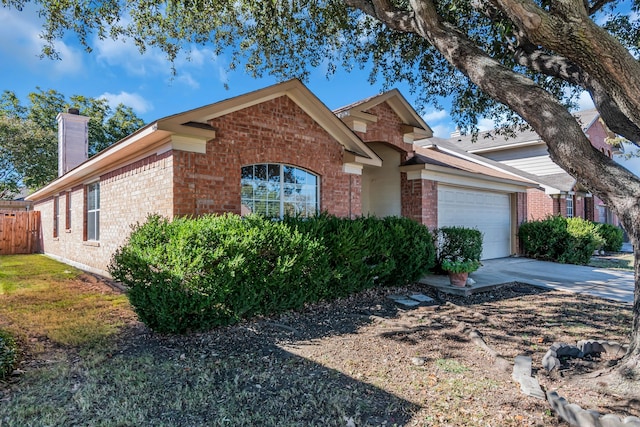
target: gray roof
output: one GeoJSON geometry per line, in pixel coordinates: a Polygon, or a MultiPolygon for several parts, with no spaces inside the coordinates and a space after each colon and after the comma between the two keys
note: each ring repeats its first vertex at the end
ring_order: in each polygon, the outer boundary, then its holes
{"type": "Polygon", "coordinates": [[[565,172],[551,175],[537,176],[536,177],[535,181],[543,185],[555,188],[563,192],[573,191],[577,181],[572,176],[565,172]]]}
{"type": "Polygon", "coordinates": [[[576,183],[576,179],[565,172],[551,175],[541,176],[528,173],[522,170],[482,156],[465,151],[455,144],[447,140],[440,138],[434,137],[417,142],[416,144],[426,146],[431,145],[455,152],[460,156],[464,156],[475,162],[483,164],[491,168],[497,169],[537,183],[542,186],[550,187],[563,192],[572,191],[576,183]]]}
{"type": "MultiPolygon", "coordinates": [[[[475,142],[472,141],[472,135],[464,135],[452,137],[446,140],[464,151],[473,152],[493,151],[511,146],[527,144],[540,144],[544,143],[541,138],[535,131],[529,129],[520,132],[516,132],[515,136],[511,137],[495,134],[494,130],[486,131],[479,133],[475,142]]],[[[582,126],[583,131],[587,131],[599,116],[597,109],[591,109],[578,112],[573,114],[582,126]]]]}

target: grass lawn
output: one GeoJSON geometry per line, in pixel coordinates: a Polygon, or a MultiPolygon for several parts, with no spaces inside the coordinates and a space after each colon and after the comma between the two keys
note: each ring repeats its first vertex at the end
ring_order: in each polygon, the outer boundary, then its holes
{"type": "MultiPolygon", "coordinates": [[[[631,311],[628,306],[600,299],[516,285],[465,300],[441,300],[441,306],[404,310],[387,298],[388,294],[419,291],[439,298],[417,284],[403,289],[371,290],[336,302],[311,305],[301,311],[266,317],[215,330],[183,336],[162,335],[151,332],[138,322],[125,296],[93,278],[42,256],[0,256],[0,329],[9,330],[20,340],[23,350],[17,374],[0,384],[0,427],[9,426],[381,426],[405,425],[414,426],[562,426],[544,401],[522,395],[508,372],[468,338],[467,329],[477,330],[489,346],[511,362],[518,353],[531,355],[543,387],[558,388],[556,380],[544,376],[539,362],[550,344],[557,341],[574,342],[583,338],[604,338],[624,341],[630,325],[631,311]]],[[[614,397],[583,390],[580,382],[562,387],[563,394],[583,405],[606,412],[614,408],[632,407],[614,397]]]]}
{"type": "Polygon", "coordinates": [[[613,253],[595,257],[592,257],[590,261],[589,266],[600,268],[612,269],[619,270],[624,270],[633,271],[634,267],[634,258],[633,253],[627,253],[621,252],[619,253],[613,253]]]}

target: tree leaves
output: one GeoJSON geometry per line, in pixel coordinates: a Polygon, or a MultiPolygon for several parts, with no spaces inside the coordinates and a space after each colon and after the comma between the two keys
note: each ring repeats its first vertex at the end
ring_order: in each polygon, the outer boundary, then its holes
{"type": "Polygon", "coordinates": [[[22,187],[34,190],[45,185],[57,177],[58,166],[57,114],[66,111],[71,107],[78,108],[81,114],[90,117],[89,126],[89,155],[92,156],[142,127],[144,123],[129,107],[119,104],[113,112],[106,99],[88,98],[77,94],[67,100],[64,95],[54,90],[38,89],[28,95],[30,105],[24,106],[13,92],[5,91],[0,97],[0,199],[12,199],[22,187]]]}

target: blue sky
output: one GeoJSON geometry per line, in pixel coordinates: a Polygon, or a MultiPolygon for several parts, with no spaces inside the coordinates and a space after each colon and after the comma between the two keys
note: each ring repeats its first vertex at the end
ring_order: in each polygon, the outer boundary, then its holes
{"type": "MultiPolygon", "coordinates": [[[[228,58],[214,55],[208,48],[194,47],[189,62],[183,57],[177,61],[177,75],[173,76],[169,65],[161,53],[151,49],[142,56],[133,44],[120,41],[91,39],[93,53],[86,53],[71,35],[56,44],[62,60],[39,59],[43,43],[40,37],[41,21],[31,5],[21,12],[7,8],[0,8],[0,90],[12,90],[26,104],[28,92],[34,91],[38,86],[44,90],[55,89],[66,96],[77,95],[107,98],[114,106],[121,102],[131,107],[146,122],[235,96],[276,83],[273,77],[255,79],[250,77],[241,69],[228,73],[228,58]]],[[[381,92],[383,83],[372,86],[367,82],[368,71],[339,72],[328,80],[323,69],[313,71],[307,85],[329,108],[334,109],[381,92]]],[[[419,111],[438,136],[447,137],[455,128],[447,112],[428,107],[423,111],[419,111]]],[[[412,104],[408,87],[396,86],[412,104]]]]}

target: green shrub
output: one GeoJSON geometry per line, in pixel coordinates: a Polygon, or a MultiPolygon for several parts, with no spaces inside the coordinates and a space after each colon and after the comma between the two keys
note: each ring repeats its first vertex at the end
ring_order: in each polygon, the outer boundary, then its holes
{"type": "Polygon", "coordinates": [[[274,221],[257,216],[241,217],[229,214],[220,216],[206,216],[193,219],[178,218],[171,222],[158,216],[150,216],[144,224],[137,224],[125,245],[116,251],[109,267],[111,276],[127,285],[129,299],[141,320],[150,327],[161,332],[181,332],[206,329],[258,314],[267,314],[300,307],[307,302],[339,297],[376,285],[397,285],[416,280],[432,266],[435,252],[431,234],[426,227],[404,218],[360,218],[353,220],[324,215],[313,218],[287,218],[283,221],[274,221]]]}
{"type": "Polygon", "coordinates": [[[577,217],[567,219],[567,230],[570,236],[567,242],[565,250],[559,257],[558,261],[562,263],[581,264],[588,264],[594,252],[604,245],[604,240],[598,232],[595,224],[590,221],[577,217]]]}
{"type": "Polygon", "coordinates": [[[16,364],[18,357],[18,347],[16,342],[12,335],[6,331],[0,329],[0,380],[6,378],[13,370],[16,364]]]}
{"type": "Polygon", "coordinates": [[[526,222],[520,225],[519,234],[525,254],[533,258],[553,261],[562,263],[581,264],[587,264],[592,256],[594,251],[598,249],[604,244],[604,240],[598,232],[597,226],[592,222],[579,218],[566,218],[559,216],[552,216],[543,220],[526,222]]]}
{"type": "Polygon", "coordinates": [[[444,259],[441,266],[443,270],[449,273],[470,273],[477,270],[481,265],[480,261],[474,260],[467,260],[459,261],[444,259]]]}
{"type": "Polygon", "coordinates": [[[327,281],[326,258],[319,243],[310,239],[282,223],[258,217],[241,218],[233,215],[206,216],[195,219],[178,218],[172,222],[157,216],[151,216],[145,224],[135,226],[127,244],[116,251],[109,268],[113,277],[127,285],[129,298],[140,319],[151,328],[163,332],[183,332],[194,329],[205,329],[234,322],[243,317],[301,306],[307,300],[317,299],[323,283],[327,281]]]}
{"type": "Polygon", "coordinates": [[[469,261],[480,261],[482,255],[483,243],[483,235],[479,230],[471,228],[461,227],[443,227],[437,230],[438,251],[437,266],[439,271],[445,271],[442,265],[445,260],[465,263],[469,261]]]}
{"type": "Polygon", "coordinates": [[[624,236],[622,229],[611,224],[596,223],[597,231],[603,238],[605,242],[602,249],[608,252],[619,252],[621,249],[623,244],[624,236]]]}
{"type": "Polygon", "coordinates": [[[543,220],[529,221],[521,224],[519,230],[519,235],[524,252],[527,256],[538,259],[554,261],[558,260],[558,255],[565,251],[564,247],[565,243],[569,238],[569,234],[567,228],[566,218],[559,216],[551,216],[543,220]]]}
{"type": "Polygon", "coordinates": [[[426,227],[408,218],[389,217],[382,219],[371,217],[362,217],[354,219],[340,218],[330,215],[322,214],[312,219],[284,218],[286,223],[320,241],[326,249],[330,270],[330,281],[327,288],[326,297],[339,297],[377,285],[386,286],[399,286],[417,280],[433,266],[435,254],[432,235],[426,227]]]}

